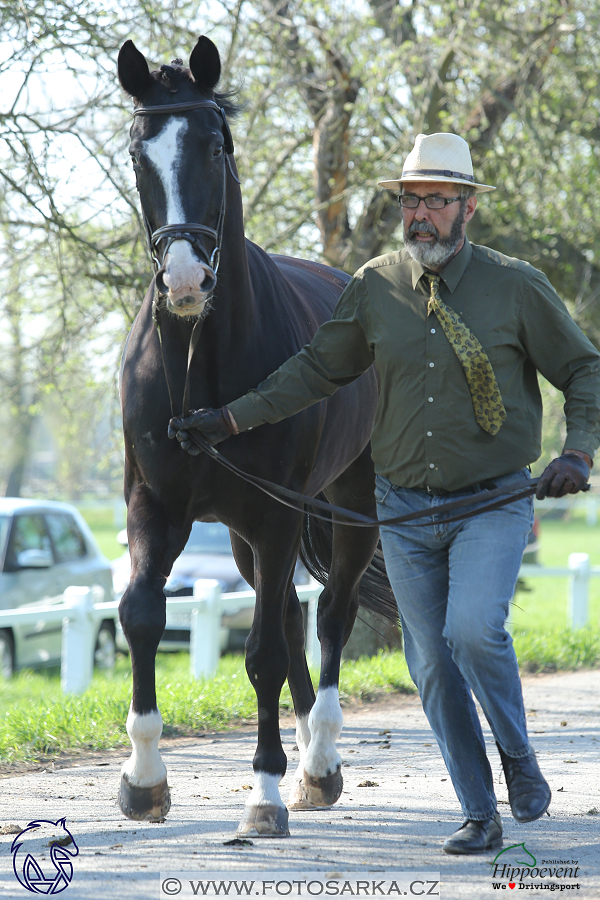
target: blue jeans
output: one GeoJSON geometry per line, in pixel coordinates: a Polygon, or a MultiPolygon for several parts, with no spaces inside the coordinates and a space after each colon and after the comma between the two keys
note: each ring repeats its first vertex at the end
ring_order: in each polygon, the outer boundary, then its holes
{"type": "MultiPolygon", "coordinates": [[[[511,636],[504,628],[533,517],[533,499],[527,498],[467,520],[444,525],[435,520],[424,528],[407,525],[381,527],[381,538],[387,571],[397,602],[402,624],[405,654],[410,674],[418,689],[426,715],[437,740],[466,819],[488,819],[497,810],[492,774],[486,753],[483,734],[471,691],[480,703],[497,743],[508,756],[525,757],[529,748],[519,672],[511,636]]],[[[376,492],[378,515],[381,520],[423,509],[434,509],[444,502],[464,496],[470,491],[458,491],[449,496],[435,497],[424,491],[400,488],[377,475],[376,492]]],[[[531,478],[526,469],[493,480],[498,485],[531,478]]]]}

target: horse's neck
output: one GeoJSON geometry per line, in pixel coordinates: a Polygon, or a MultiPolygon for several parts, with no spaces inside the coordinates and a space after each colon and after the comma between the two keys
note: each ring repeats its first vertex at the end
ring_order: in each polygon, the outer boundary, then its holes
{"type": "Polygon", "coordinates": [[[240,187],[228,173],[227,186],[227,211],[224,228],[217,287],[209,316],[224,350],[229,342],[240,350],[244,343],[252,341],[259,317],[249,269],[243,223],[243,211],[240,187]]]}

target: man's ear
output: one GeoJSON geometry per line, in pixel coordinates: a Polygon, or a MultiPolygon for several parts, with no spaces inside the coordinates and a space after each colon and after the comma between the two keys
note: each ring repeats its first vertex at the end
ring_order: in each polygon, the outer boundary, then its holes
{"type": "Polygon", "coordinates": [[[465,223],[468,223],[472,219],[476,209],[477,205],[477,196],[475,195],[467,199],[466,205],[465,218],[465,223]]]}

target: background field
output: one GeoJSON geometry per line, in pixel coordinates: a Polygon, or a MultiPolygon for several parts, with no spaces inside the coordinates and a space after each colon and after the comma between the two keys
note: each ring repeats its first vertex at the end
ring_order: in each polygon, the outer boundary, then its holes
{"type": "MultiPolygon", "coordinates": [[[[600,565],[600,523],[593,526],[586,525],[584,509],[575,510],[567,519],[552,518],[550,514],[545,514],[544,505],[540,504],[535,508],[539,518],[540,530],[538,562],[543,566],[552,567],[566,566],[570,554],[576,552],[589,553],[591,566],[600,565]]],[[[565,627],[566,620],[567,579],[529,578],[525,580],[526,591],[517,591],[511,615],[514,630],[538,631],[565,627]]],[[[600,618],[600,578],[593,578],[590,582],[590,623],[598,627],[600,618]]]]}
{"type": "MultiPolygon", "coordinates": [[[[0,761],[5,763],[51,757],[58,753],[107,748],[127,742],[125,723],[131,695],[131,671],[129,657],[119,657],[114,673],[96,673],[88,691],[81,698],[62,695],[58,669],[44,672],[21,672],[8,682],[0,682],[0,761]]],[[[600,666],[600,579],[591,581],[590,602],[590,626],[574,633],[565,627],[567,579],[528,578],[515,598],[512,616],[512,631],[522,671],[548,671],[600,666]]],[[[157,659],[157,695],[167,735],[214,729],[255,720],[256,710],[254,691],[247,680],[242,655],[222,658],[217,676],[207,681],[194,681],[189,674],[189,654],[160,654],[157,659]]],[[[343,702],[374,700],[387,693],[414,691],[402,652],[393,652],[342,664],[340,687],[343,702]]],[[[587,526],[583,512],[576,512],[566,520],[544,515],[541,507],[539,563],[548,566],[563,566],[572,552],[589,552],[592,565],[600,565],[600,525],[587,526]]],[[[110,509],[92,513],[83,511],[107,555],[115,557],[123,551],[115,539],[117,529],[110,509]]],[[[281,693],[281,710],[293,709],[287,683],[281,693]]],[[[313,683],[317,683],[318,672],[312,671],[313,683]]]]}

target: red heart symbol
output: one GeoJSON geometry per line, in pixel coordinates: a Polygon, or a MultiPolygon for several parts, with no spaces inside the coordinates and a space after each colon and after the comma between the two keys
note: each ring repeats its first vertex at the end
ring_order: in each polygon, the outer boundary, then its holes
{"type": "Polygon", "coordinates": [[[509,888],[514,889],[516,885],[516,883],[509,883],[509,888]]]}

